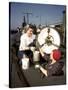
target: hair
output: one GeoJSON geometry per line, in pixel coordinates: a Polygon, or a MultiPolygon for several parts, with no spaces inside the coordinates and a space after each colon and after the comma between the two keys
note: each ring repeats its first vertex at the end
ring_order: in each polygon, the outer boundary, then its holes
{"type": "Polygon", "coordinates": [[[61,59],[61,51],[57,49],[56,49],[54,50],[53,51],[53,58],[57,61],[61,59]]]}
{"type": "Polygon", "coordinates": [[[25,33],[29,30],[29,28],[34,29],[33,25],[32,24],[28,24],[24,27],[25,33]]]}

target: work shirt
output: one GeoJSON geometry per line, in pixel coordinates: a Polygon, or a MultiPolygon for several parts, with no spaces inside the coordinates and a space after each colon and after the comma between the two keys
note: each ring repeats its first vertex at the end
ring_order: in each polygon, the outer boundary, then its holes
{"type": "MultiPolygon", "coordinates": [[[[49,76],[57,76],[63,74],[62,67],[63,69],[64,64],[61,60],[56,62],[53,64],[51,64],[52,60],[47,60],[49,61],[47,65],[45,63],[43,68],[47,70],[48,77],[49,76]]],[[[45,60],[47,56],[46,57],[46,53],[44,56],[45,60]]]]}
{"type": "Polygon", "coordinates": [[[19,51],[20,49],[20,51],[24,49],[24,47],[28,47],[35,39],[35,35],[33,35],[30,37],[29,38],[26,32],[25,34],[21,36],[20,43],[19,51]]]}

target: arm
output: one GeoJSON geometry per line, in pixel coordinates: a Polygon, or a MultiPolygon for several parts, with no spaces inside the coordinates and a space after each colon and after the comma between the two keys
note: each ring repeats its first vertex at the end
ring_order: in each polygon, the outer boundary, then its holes
{"type": "Polygon", "coordinates": [[[40,53],[45,60],[48,61],[50,57],[45,53],[44,54],[41,48],[39,49],[40,53]]]}
{"type": "Polygon", "coordinates": [[[22,36],[21,35],[20,44],[19,50],[29,50],[29,47],[27,46],[25,38],[22,36]]]}
{"type": "Polygon", "coordinates": [[[42,56],[43,58],[44,56],[44,54],[41,48],[39,48],[40,53],[42,56]]]}
{"type": "Polygon", "coordinates": [[[20,43],[20,50],[29,50],[29,47],[24,45],[25,44],[20,43]]]}
{"type": "Polygon", "coordinates": [[[40,69],[45,76],[48,76],[47,71],[47,70],[40,66],[40,69]]]}

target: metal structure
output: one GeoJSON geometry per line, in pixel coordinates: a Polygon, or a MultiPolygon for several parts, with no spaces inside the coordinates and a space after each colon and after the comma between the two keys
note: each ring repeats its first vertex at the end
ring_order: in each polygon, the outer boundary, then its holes
{"type": "Polygon", "coordinates": [[[38,36],[38,40],[40,47],[41,49],[42,47],[43,52],[47,52],[45,53],[50,54],[53,49],[58,49],[60,45],[60,36],[58,32],[54,29],[50,27],[45,27],[47,28],[42,29],[39,35],[38,36]]]}
{"type": "Polygon", "coordinates": [[[29,15],[33,14],[29,12],[24,13],[26,12],[22,12],[25,14],[26,14],[27,20],[27,24],[29,24],[29,15]]]}

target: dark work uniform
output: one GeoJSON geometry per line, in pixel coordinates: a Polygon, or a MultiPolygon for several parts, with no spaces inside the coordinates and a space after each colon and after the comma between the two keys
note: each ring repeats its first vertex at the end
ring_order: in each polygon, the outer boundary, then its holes
{"type": "Polygon", "coordinates": [[[42,57],[41,53],[40,56],[40,61],[38,61],[42,64],[47,64],[49,62],[50,56],[51,55],[44,53],[46,54],[42,57]]]}
{"type": "Polygon", "coordinates": [[[53,64],[51,64],[51,61],[50,61],[45,68],[46,68],[48,76],[58,76],[63,74],[62,68],[63,68],[64,63],[62,62],[57,62],[53,64]]]}
{"type": "MultiPolygon", "coordinates": [[[[51,64],[51,60],[49,60],[48,64],[46,65],[47,64],[43,64],[43,68],[47,70],[48,77],[49,76],[56,76],[63,75],[63,73],[62,69],[64,65],[64,64],[61,60],[56,62],[53,64],[51,64]]],[[[46,55],[46,53],[43,58],[46,60],[47,59],[49,59],[46,55]]]]}

